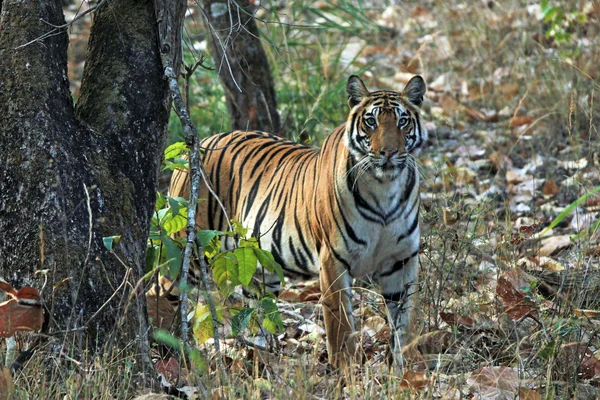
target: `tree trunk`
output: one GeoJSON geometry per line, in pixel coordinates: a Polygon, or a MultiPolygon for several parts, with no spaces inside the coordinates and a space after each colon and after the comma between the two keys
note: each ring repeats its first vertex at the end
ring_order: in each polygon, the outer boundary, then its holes
{"type": "MultiPolygon", "coordinates": [[[[25,285],[45,288],[42,295],[50,316],[50,331],[55,332],[73,332],[81,349],[96,350],[113,339],[140,340],[147,334],[142,285],[138,288],[136,302],[129,305],[131,292],[143,274],[147,235],[154,206],[158,172],[170,109],[170,99],[161,64],[154,4],[149,0],[107,1],[95,11],[80,97],[74,109],[67,76],[67,55],[68,37],[65,28],[34,42],[56,25],[65,23],[60,0],[0,0],[0,143],[4,150],[0,156],[0,277],[18,287],[25,285]],[[112,255],[103,244],[103,237],[121,236],[112,255]]],[[[180,51],[175,44],[170,51],[180,51]]],[[[174,28],[178,31],[182,18],[174,28]]]]}
{"type": "Polygon", "coordinates": [[[280,119],[277,110],[273,80],[268,61],[260,40],[258,31],[254,16],[254,9],[248,0],[203,0],[207,29],[212,35],[211,50],[221,81],[225,89],[227,105],[231,119],[231,128],[243,130],[261,130],[276,133],[281,132],[280,119]]]}

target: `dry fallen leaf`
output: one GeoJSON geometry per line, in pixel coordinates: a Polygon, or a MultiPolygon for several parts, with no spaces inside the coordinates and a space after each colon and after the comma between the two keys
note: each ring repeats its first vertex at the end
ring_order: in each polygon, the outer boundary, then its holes
{"type": "Polygon", "coordinates": [[[8,299],[0,304],[0,337],[11,337],[16,331],[36,331],[41,329],[44,318],[38,290],[31,287],[24,287],[17,291],[8,283],[0,281],[0,289],[6,292],[8,299]]]}
{"type": "Polygon", "coordinates": [[[301,291],[299,297],[299,301],[304,302],[318,302],[321,296],[320,285],[319,281],[315,280],[304,287],[301,291]]]}
{"type": "Polygon", "coordinates": [[[278,297],[279,300],[289,302],[296,302],[300,301],[300,291],[296,289],[292,288],[286,288],[281,291],[278,297]]]}
{"type": "Polygon", "coordinates": [[[535,120],[534,118],[527,116],[515,116],[510,119],[509,124],[510,127],[513,128],[521,126],[528,125],[534,122],[535,120]]]}
{"type": "Polygon", "coordinates": [[[587,317],[589,318],[598,316],[600,313],[600,311],[596,310],[578,309],[574,309],[574,312],[577,317],[587,317]]]}
{"type": "Polygon", "coordinates": [[[569,235],[560,235],[554,236],[548,238],[542,239],[541,243],[542,247],[540,249],[538,253],[541,256],[549,256],[558,250],[571,246],[572,243],[569,235]]]}
{"type": "Polygon", "coordinates": [[[560,374],[560,379],[570,380],[576,372],[578,378],[585,379],[600,379],[600,360],[595,356],[593,351],[589,347],[577,342],[572,342],[561,345],[558,351],[557,358],[557,366],[563,367],[556,371],[560,374]]]}
{"type": "Polygon", "coordinates": [[[157,298],[155,294],[150,292],[146,294],[146,301],[148,316],[151,320],[152,325],[157,328],[169,329],[171,326],[176,315],[176,311],[171,303],[166,298],[161,296],[157,298]]]}
{"type": "Polygon", "coordinates": [[[559,193],[559,187],[557,183],[553,180],[546,180],[544,183],[542,191],[545,197],[546,196],[551,197],[559,193]]]}
{"type": "MultiPolygon", "coordinates": [[[[467,382],[470,386],[470,390],[475,394],[477,399],[493,400],[507,398],[515,398],[526,385],[519,377],[518,369],[502,366],[496,367],[484,367],[472,372],[467,382]]],[[[526,393],[529,399],[537,399],[534,395],[529,392],[535,392],[527,390],[526,393]]]]}
{"type": "Polygon", "coordinates": [[[421,389],[428,386],[430,380],[424,373],[407,370],[403,374],[401,383],[400,384],[400,389],[407,389],[416,390],[421,389]]]}
{"type": "Polygon", "coordinates": [[[524,267],[529,270],[535,270],[539,271],[544,270],[548,270],[554,272],[558,272],[562,271],[566,268],[557,261],[549,257],[545,256],[541,256],[539,257],[525,257],[518,260],[519,266],[524,267]]]}
{"type": "Polygon", "coordinates": [[[452,326],[471,328],[475,325],[475,320],[468,316],[464,316],[453,313],[440,312],[439,314],[441,319],[449,325],[452,326]]]}
{"type": "Polygon", "coordinates": [[[500,170],[504,167],[511,170],[513,165],[511,160],[507,156],[503,154],[498,151],[494,151],[496,152],[491,153],[488,157],[494,166],[495,167],[495,171],[499,171],[500,170]]]}
{"type": "Polygon", "coordinates": [[[511,319],[516,320],[520,319],[528,314],[533,315],[537,314],[536,306],[530,298],[532,288],[530,283],[536,279],[519,268],[507,271],[500,276],[497,283],[496,292],[501,299],[505,307],[507,313],[511,319]]]}

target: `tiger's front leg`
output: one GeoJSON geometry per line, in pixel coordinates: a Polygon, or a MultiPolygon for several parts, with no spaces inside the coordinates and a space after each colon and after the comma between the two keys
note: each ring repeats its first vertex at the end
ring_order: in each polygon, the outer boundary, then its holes
{"type": "Polygon", "coordinates": [[[399,261],[394,264],[391,269],[382,271],[380,275],[379,280],[382,295],[385,300],[388,312],[388,318],[391,329],[391,343],[395,364],[401,367],[405,366],[406,347],[410,342],[410,340],[414,337],[416,328],[414,315],[417,307],[419,286],[418,281],[418,253],[416,250],[412,255],[405,259],[399,261]]]}
{"type": "Polygon", "coordinates": [[[345,269],[328,251],[324,251],[325,254],[321,255],[320,286],[322,295],[321,300],[325,324],[329,363],[337,369],[353,361],[356,353],[356,348],[354,330],[355,329],[352,311],[351,296],[351,277],[345,269]]]}

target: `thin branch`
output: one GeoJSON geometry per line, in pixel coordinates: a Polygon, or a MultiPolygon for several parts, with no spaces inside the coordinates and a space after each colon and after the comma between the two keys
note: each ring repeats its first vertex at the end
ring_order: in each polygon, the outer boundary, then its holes
{"type": "Polygon", "coordinates": [[[90,8],[74,18],[70,22],[60,25],[55,25],[48,22],[42,19],[40,21],[54,28],[53,29],[34,39],[26,43],[15,48],[14,51],[24,47],[47,38],[48,37],[61,33],[62,30],[65,30],[78,20],[102,6],[107,0],[101,0],[98,4],[90,8]]]}
{"type": "Polygon", "coordinates": [[[126,272],[123,281],[110,297],[106,301],[88,320],[83,326],[87,327],[95,317],[97,317],[107,306],[116,296],[119,292],[126,284],[128,281],[129,276],[131,271],[132,271],[130,267],[126,272]]]}
{"type": "MultiPolygon", "coordinates": [[[[208,282],[206,262],[202,256],[203,250],[201,243],[196,238],[196,213],[201,175],[201,165],[199,139],[198,133],[187,111],[177,80],[171,56],[168,51],[162,51],[161,59],[173,102],[173,107],[179,118],[185,134],[186,142],[191,149],[189,159],[191,184],[190,190],[186,232],[187,237],[182,266],[180,283],[183,287],[180,293],[180,305],[182,324],[182,339],[187,346],[189,330],[187,319],[187,313],[188,291],[184,289],[188,278],[193,246],[196,244],[198,249],[201,271],[204,283],[208,282]]],[[[218,329],[218,318],[214,299],[207,289],[207,297],[213,322],[213,335],[220,372],[225,370],[220,350],[220,343],[218,329]]],[[[169,26],[160,37],[162,49],[170,49],[171,38],[167,36],[174,30],[169,26]]],[[[157,16],[159,24],[164,23],[160,19],[165,16],[166,10],[157,10],[157,16]]]]}
{"type": "Polygon", "coordinates": [[[205,19],[206,23],[209,27],[213,36],[216,38],[218,43],[221,48],[223,55],[219,68],[219,74],[224,60],[227,65],[230,75],[237,89],[241,92],[243,92],[239,86],[235,78],[228,58],[226,55],[226,46],[223,44],[221,39],[217,32],[210,22],[209,18],[204,11],[202,7],[199,7],[200,10],[205,19]]]}

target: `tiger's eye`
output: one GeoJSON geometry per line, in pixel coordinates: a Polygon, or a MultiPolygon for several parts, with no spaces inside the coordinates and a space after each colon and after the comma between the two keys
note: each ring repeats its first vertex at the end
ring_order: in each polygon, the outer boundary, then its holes
{"type": "Polygon", "coordinates": [[[407,117],[402,117],[399,119],[398,126],[401,128],[405,127],[409,122],[409,118],[407,117]]]}
{"type": "Polygon", "coordinates": [[[375,118],[371,117],[369,117],[365,119],[365,123],[370,126],[373,127],[376,125],[376,121],[375,118]]]}

